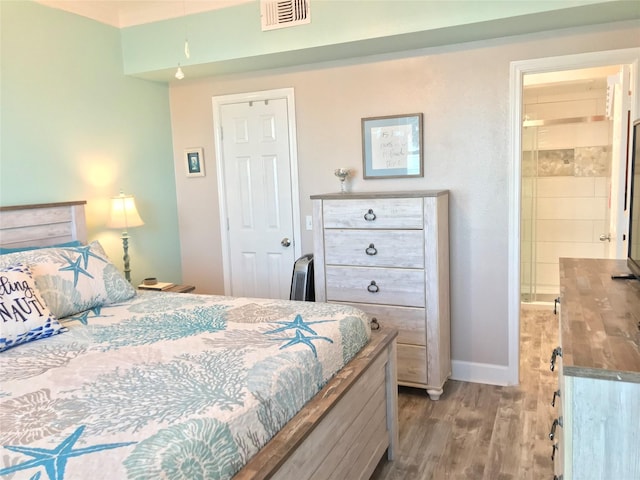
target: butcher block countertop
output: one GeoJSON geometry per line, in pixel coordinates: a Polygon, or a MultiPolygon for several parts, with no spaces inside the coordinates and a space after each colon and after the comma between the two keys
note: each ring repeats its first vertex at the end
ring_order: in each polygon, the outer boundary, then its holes
{"type": "Polygon", "coordinates": [[[560,258],[561,327],[562,361],[564,375],[586,377],[617,381],[640,383],[640,281],[634,279],[628,280],[612,279],[610,275],[628,272],[625,260],[560,258]]]}

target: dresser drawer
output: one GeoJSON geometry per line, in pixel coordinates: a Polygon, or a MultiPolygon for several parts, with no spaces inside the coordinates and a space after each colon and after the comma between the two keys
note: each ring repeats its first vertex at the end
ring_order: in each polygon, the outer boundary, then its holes
{"type": "Polygon", "coordinates": [[[398,383],[417,384],[427,384],[427,363],[426,348],[418,346],[397,344],[397,367],[398,383]]]}
{"type": "Polygon", "coordinates": [[[323,205],[324,228],[350,228],[383,229],[423,229],[423,203],[421,198],[396,198],[398,199],[335,200],[324,200],[323,205]]]}
{"type": "Polygon", "coordinates": [[[426,346],[425,308],[403,307],[369,304],[351,304],[351,305],[364,311],[371,317],[375,317],[380,325],[385,328],[392,328],[398,330],[397,344],[409,344],[421,346],[426,346]]]}
{"type": "Polygon", "coordinates": [[[328,266],[326,268],[326,295],[327,301],[336,301],[366,303],[421,307],[425,307],[425,279],[423,270],[415,270],[388,268],[328,266]]]}
{"type": "Polygon", "coordinates": [[[424,268],[424,242],[422,230],[361,230],[334,229],[325,231],[325,264],[385,267],[424,268]]]}

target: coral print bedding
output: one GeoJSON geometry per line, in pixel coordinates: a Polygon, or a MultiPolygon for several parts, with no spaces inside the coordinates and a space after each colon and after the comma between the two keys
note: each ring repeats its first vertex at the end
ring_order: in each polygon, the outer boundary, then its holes
{"type": "MultiPolygon", "coordinates": [[[[139,293],[130,298],[129,286],[121,285],[98,245],[82,250],[56,250],[52,258],[61,264],[56,268],[49,264],[32,269],[36,287],[43,287],[42,298],[61,312],[74,311],[59,320],[62,332],[16,345],[0,353],[0,479],[31,480],[158,479],[229,479],[370,340],[368,319],[362,311],[342,305],[152,292],[139,293]],[[55,296],[56,288],[69,289],[88,278],[105,284],[86,289],[69,301],[55,296]],[[65,267],[63,280],[54,278],[52,272],[65,267]]],[[[30,260],[24,256],[10,261],[30,260]]]]}

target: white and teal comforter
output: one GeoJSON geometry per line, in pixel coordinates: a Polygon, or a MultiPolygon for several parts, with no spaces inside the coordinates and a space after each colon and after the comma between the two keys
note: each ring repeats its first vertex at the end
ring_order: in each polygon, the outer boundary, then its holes
{"type": "Polygon", "coordinates": [[[62,320],[67,332],[10,349],[0,354],[0,479],[30,480],[161,479],[175,480],[220,479],[232,477],[321,387],[368,342],[370,331],[365,313],[349,307],[331,304],[145,292],[125,303],[93,309],[62,320]]]}

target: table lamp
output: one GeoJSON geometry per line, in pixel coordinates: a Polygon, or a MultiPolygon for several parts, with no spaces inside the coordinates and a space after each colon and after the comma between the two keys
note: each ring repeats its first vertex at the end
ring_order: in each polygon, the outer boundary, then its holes
{"type": "Polygon", "coordinates": [[[109,219],[106,225],[110,228],[122,228],[123,230],[121,237],[122,238],[124,254],[123,258],[124,262],[124,271],[126,279],[131,282],[128,248],[128,241],[129,239],[128,228],[140,226],[144,224],[136,209],[135,200],[132,195],[126,195],[121,192],[119,196],[111,198],[109,219]]]}

